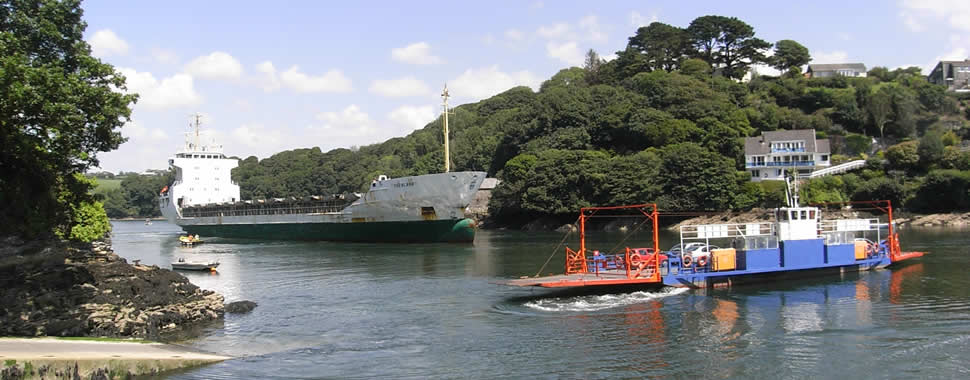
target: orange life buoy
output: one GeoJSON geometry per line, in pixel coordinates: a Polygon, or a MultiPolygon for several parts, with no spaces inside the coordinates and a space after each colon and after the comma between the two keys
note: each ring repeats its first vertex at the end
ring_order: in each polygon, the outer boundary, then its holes
{"type": "Polygon", "coordinates": [[[682,262],[684,267],[690,267],[692,262],[692,257],[689,255],[683,255],[682,258],[682,262]]]}
{"type": "Polygon", "coordinates": [[[630,258],[631,266],[638,266],[640,263],[642,258],[641,257],[639,254],[633,253],[635,254],[630,255],[630,258]]]}
{"type": "Polygon", "coordinates": [[[698,266],[703,267],[707,265],[708,256],[700,256],[698,259],[698,263],[697,261],[698,266]]]}

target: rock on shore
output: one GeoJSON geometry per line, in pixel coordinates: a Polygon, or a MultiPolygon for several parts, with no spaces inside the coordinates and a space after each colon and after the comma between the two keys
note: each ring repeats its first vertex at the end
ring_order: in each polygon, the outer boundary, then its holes
{"type": "Polygon", "coordinates": [[[154,339],[169,333],[176,333],[198,324],[222,319],[224,315],[223,296],[208,290],[203,290],[192,284],[182,275],[156,266],[132,265],[114,253],[107,241],[85,244],[44,241],[40,242],[24,242],[16,238],[5,238],[0,245],[0,335],[13,336],[86,336],[131,337],[154,339]]]}

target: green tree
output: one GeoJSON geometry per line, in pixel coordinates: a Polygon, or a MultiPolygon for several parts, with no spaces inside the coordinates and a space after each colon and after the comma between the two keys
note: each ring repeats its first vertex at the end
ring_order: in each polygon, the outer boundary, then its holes
{"type": "Polygon", "coordinates": [[[637,61],[643,65],[640,71],[647,71],[662,70],[670,72],[679,68],[687,50],[688,44],[687,36],[684,29],[658,22],[654,22],[649,25],[638,29],[635,35],[629,38],[627,49],[617,54],[639,54],[641,59],[637,61]]]}
{"type": "Polygon", "coordinates": [[[0,174],[0,208],[0,234],[12,233],[28,236],[35,236],[53,232],[68,237],[75,226],[88,220],[83,204],[94,205],[88,190],[92,185],[76,175],[98,165],[97,153],[116,149],[123,140],[118,130],[129,118],[135,95],[125,95],[125,78],[114,70],[112,66],[92,57],[90,47],[82,38],[86,27],[78,0],[52,1],[10,0],[0,5],[0,123],[0,174]]]}
{"type": "Polygon", "coordinates": [[[726,207],[734,207],[734,195],[738,193],[738,184],[736,180],[734,161],[693,143],[682,143],[667,146],[661,152],[661,167],[658,175],[664,195],[658,198],[662,208],[673,210],[722,210],[726,207]]]}
{"type": "Polygon", "coordinates": [[[867,110],[871,117],[874,125],[878,131],[881,138],[885,136],[884,131],[886,124],[893,120],[892,107],[892,95],[885,87],[880,89],[870,96],[868,100],[868,106],[867,110]]]}
{"type": "Polygon", "coordinates": [[[943,157],[944,151],[944,145],[941,133],[937,130],[930,130],[920,138],[917,150],[919,158],[919,163],[922,168],[927,168],[939,164],[943,157]]]}
{"type": "Polygon", "coordinates": [[[886,151],[885,155],[891,167],[900,170],[916,170],[919,166],[920,158],[918,151],[919,141],[907,141],[889,147],[886,151]]]}
{"type": "Polygon", "coordinates": [[[593,49],[589,49],[586,54],[583,67],[586,72],[586,82],[592,84],[597,84],[602,83],[603,79],[600,70],[605,62],[593,49]]]}
{"type": "Polygon", "coordinates": [[[798,68],[800,72],[801,66],[808,64],[812,60],[808,49],[794,40],[781,40],[775,43],[774,54],[770,59],[770,64],[779,71],[786,71],[792,68],[798,68]]]}
{"type": "Polygon", "coordinates": [[[690,43],[696,50],[696,56],[704,60],[717,70],[721,70],[724,76],[736,79],[740,79],[745,75],[752,64],[763,63],[767,61],[764,52],[771,47],[770,43],[755,37],[754,28],[737,18],[720,16],[702,16],[693,20],[686,30],[690,43]]]}

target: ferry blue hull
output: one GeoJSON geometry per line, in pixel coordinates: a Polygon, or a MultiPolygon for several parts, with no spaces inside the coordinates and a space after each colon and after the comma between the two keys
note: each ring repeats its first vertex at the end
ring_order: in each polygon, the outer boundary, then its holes
{"type": "Polygon", "coordinates": [[[661,267],[662,283],[667,286],[700,288],[729,286],[747,283],[776,281],[802,277],[870,270],[888,266],[892,262],[883,250],[875,255],[862,259],[855,258],[852,244],[825,245],[821,238],[807,240],[786,241],[778,248],[739,251],[736,260],[736,270],[712,271],[709,267],[683,267],[677,258],[672,259],[661,267]]]}

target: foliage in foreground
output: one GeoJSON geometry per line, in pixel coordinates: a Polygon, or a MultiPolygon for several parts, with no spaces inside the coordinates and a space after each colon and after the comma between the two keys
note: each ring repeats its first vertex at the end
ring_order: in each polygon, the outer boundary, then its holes
{"type": "Polygon", "coordinates": [[[78,174],[98,165],[97,153],[116,149],[123,140],[118,130],[129,118],[135,95],[125,95],[116,89],[125,90],[125,78],[116,72],[112,66],[92,57],[90,47],[82,38],[85,27],[79,1],[32,1],[20,0],[0,3],[0,126],[0,196],[0,235],[14,234],[30,237],[50,235],[87,237],[102,230],[99,226],[80,227],[75,235],[74,228],[86,222],[99,223],[101,209],[89,193],[91,184],[78,174]]]}

